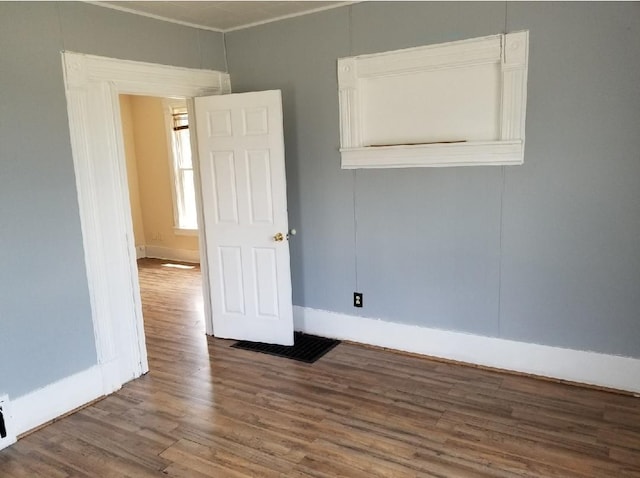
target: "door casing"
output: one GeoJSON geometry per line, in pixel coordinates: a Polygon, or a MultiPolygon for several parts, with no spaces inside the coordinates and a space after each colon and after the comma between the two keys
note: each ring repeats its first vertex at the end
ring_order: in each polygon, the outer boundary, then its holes
{"type": "MultiPolygon", "coordinates": [[[[189,113],[193,114],[193,97],[231,93],[230,79],[227,73],[108,58],[65,51],[62,55],[64,78],[74,167],[98,365],[102,376],[103,394],[108,394],[120,388],[123,384],[147,372],[148,368],[129,196],[119,102],[119,94],[187,98],[189,113]]],[[[199,227],[206,331],[212,333],[211,311],[204,230],[199,227]]],[[[202,206],[198,165],[195,165],[197,210],[202,225],[202,206]]],[[[192,134],[192,146],[198,139],[192,134]]],[[[200,164],[194,156],[194,165],[200,164]]]]}

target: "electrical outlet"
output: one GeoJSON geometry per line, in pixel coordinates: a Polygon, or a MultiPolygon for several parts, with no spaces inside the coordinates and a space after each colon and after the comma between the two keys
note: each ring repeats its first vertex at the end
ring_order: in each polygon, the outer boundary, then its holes
{"type": "Polygon", "coordinates": [[[4,417],[3,407],[1,405],[0,407],[0,439],[3,439],[7,437],[7,432],[4,417]]]}
{"type": "Polygon", "coordinates": [[[354,307],[361,308],[363,307],[363,294],[359,292],[354,292],[353,301],[353,303],[354,307]]]}
{"type": "Polygon", "coordinates": [[[16,437],[13,431],[13,427],[12,416],[10,410],[10,405],[8,395],[2,395],[0,398],[0,451],[16,442],[16,437]]]}

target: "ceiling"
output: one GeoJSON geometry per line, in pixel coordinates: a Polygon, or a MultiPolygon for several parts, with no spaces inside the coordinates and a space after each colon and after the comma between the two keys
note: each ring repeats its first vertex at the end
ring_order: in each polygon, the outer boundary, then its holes
{"type": "Polygon", "coordinates": [[[354,2],[334,1],[98,1],[90,3],[105,7],[113,8],[150,17],[201,28],[218,31],[228,31],[293,16],[304,14],[348,4],[354,2]]]}

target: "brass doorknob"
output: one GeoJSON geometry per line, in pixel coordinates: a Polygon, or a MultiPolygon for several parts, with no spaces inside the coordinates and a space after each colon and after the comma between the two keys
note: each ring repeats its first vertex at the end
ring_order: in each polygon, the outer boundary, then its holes
{"type": "Polygon", "coordinates": [[[273,236],[275,237],[273,237],[276,242],[279,242],[284,240],[284,236],[283,233],[279,232],[278,233],[273,236]]]}

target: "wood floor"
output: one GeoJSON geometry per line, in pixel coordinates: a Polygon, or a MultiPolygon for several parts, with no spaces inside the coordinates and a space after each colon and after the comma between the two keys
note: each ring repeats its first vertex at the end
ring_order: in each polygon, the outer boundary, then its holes
{"type": "Polygon", "coordinates": [[[228,347],[232,342],[204,337],[198,271],[163,267],[161,261],[145,260],[139,264],[151,372],[95,404],[31,434],[0,454],[0,477],[223,477],[520,477],[640,477],[640,399],[627,396],[454,365],[351,344],[341,344],[312,365],[228,347]]]}

